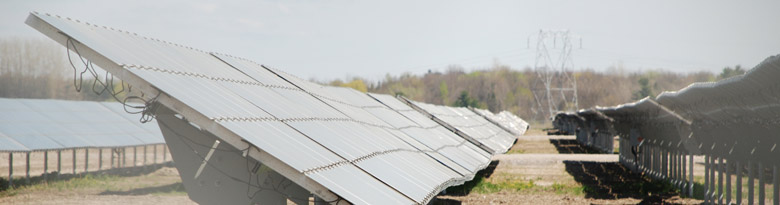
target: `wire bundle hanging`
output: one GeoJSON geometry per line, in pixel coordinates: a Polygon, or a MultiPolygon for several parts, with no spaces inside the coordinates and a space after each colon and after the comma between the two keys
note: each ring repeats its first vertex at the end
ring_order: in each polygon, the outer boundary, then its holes
{"type": "Polygon", "coordinates": [[[81,92],[83,88],[84,75],[88,72],[94,79],[92,83],[91,89],[93,93],[99,96],[106,92],[115,100],[123,105],[125,112],[132,114],[141,114],[140,122],[145,123],[154,120],[154,114],[160,105],[156,102],[161,92],[147,101],[143,92],[140,96],[134,95],[129,95],[132,91],[132,86],[121,79],[119,83],[120,88],[117,90],[113,75],[106,71],[104,76],[100,76],[94,67],[93,63],[81,55],[71,37],[69,35],[66,44],[66,49],[68,60],[73,70],[73,85],[77,92],[81,92]],[[77,55],[79,60],[82,64],[84,68],[80,69],[75,66],[71,56],[71,48],[77,55]],[[124,99],[119,98],[124,93],[124,99]],[[138,104],[132,103],[133,102],[138,102],[138,104]],[[103,77],[103,81],[99,80],[103,77]]]}

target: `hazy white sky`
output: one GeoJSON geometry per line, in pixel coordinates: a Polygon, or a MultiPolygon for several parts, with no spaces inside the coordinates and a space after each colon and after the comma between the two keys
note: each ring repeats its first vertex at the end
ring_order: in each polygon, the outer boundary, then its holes
{"type": "Polygon", "coordinates": [[[469,70],[490,66],[496,61],[519,69],[533,65],[535,48],[527,48],[527,39],[542,29],[567,29],[583,38],[583,49],[574,49],[574,64],[577,69],[592,68],[599,70],[621,63],[628,70],[659,68],[682,72],[705,70],[717,72],[724,67],[739,64],[749,68],[771,55],[780,54],[780,1],[773,0],[759,1],[635,1],[619,0],[585,1],[542,0],[538,1],[468,1],[446,0],[425,1],[405,0],[379,1],[338,0],[326,1],[293,0],[247,1],[148,0],[134,1],[88,0],[60,1],[0,0],[0,37],[17,36],[45,37],[23,23],[29,11],[57,14],[194,47],[243,57],[284,70],[302,77],[324,80],[354,76],[381,79],[385,74],[398,75],[405,72],[423,73],[429,70],[444,71],[447,65],[460,64],[469,70]]]}

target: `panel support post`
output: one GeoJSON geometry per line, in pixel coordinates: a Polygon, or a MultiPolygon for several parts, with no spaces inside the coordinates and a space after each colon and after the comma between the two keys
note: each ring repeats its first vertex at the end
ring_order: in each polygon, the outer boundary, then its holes
{"type": "Polygon", "coordinates": [[[776,205],[780,204],[780,187],[777,186],[780,184],[780,177],[778,177],[778,169],[777,165],[773,165],[772,171],[773,181],[773,193],[772,191],[773,197],[773,204],[776,205]]]}
{"type": "Polygon", "coordinates": [[[122,168],[126,166],[126,155],[127,147],[123,147],[122,150],[121,157],[122,157],[121,161],[120,168],[122,168]]]}
{"type": "Polygon", "coordinates": [[[83,172],[88,173],[88,169],[89,155],[89,148],[86,148],[85,151],[85,165],[84,169],[85,171],[83,172]]]}
{"type": "Polygon", "coordinates": [[[660,167],[659,172],[660,170],[659,178],[663,179],[665,182],[667,178],[668,179],[667,165],[668,161],[667,158],[668,154],[665,148],[661,147],[658,148],[660,148],[659,153],[661,155],[660,159],[660,167]]]}
{"type": "Polygon", "coordinates": [[[725,191],[726,197],[725,203],[727,204],[731,203],[731,197],[732,185],[731,180],[732,170],[731,172],[732,164],[732,160],[727,160],[725,165],[725,169],[726,175],[725,174],[726,187],[725,191]]]}
{"type": "Polygon", "coordinates": [[[58,179],[61,173],[61,150],[57,150],[57,175],[58,179]]]}
{"type": "Polygon", "coordinates": [[[678,165],[677,172],[677,177],[678,179],[677,184],[680,190],[681,190],[681,194],[684,194],[685,184],[685,171],[684,173],[685,166],[684,161],[685,163],[685,157],[684,152],[680,151],[678,151],[677,160],[678,160],[677,167],[678,165]]]}
{"type": "Polygon", "coordinates": [[[11,152],[9,152],[9,175],[8,179],[9,183],[9,189],[13,188],[13,153],[11,152]]]}
{"type": "Polygon", "coordinates": [[[681,151],[680,161],[681,159],[681,182],[680,180],[681,188],[681,194],[683,194],[683,196],[688,193],[687,184],[687,179],[686,181],[687,175],[686,168],[687,168],[686,164],[687,158],[687,153],[683,151],[682,153],[681,151]]]}
{"type": "Polygon", "coordinates": [[[44,151],[44,167],[43,176],[42,174],[44,181],[47,179],[48,165],[48,151],[44,151]]]}
{"type": "Polygon", "coordinates": [[[735,169],[736,177],[735,175],[736,181],[736,199],[735,197],[736,204],[741,204],[742,202],[742,175],[743,167],[741,166],[741,162],[737,160],[736,162],[735,160],[735,169]]]}
{"type": "Polygon", "coordinates": [[[716,197],[718,201],[718,204],[723,204],[723,178],[724,172],[723,170],[725,166],[724,165],[723,157],[719,157],[718,162],[718,192],[716,197]]]}
{"type": "Polygon", "coordinates": [[[145,170],[146,169],[147,161],[147,147],[148,147],[147,145],[143,145],[143,155],[142,153],[143,158],[142,162],[143,162],[142,166],[145,170]]]}
{"type": "Polygon", "coordinates": [[[110,167],[111,169],[115,168],[114,160],[115,156],[114,156],[116,152],[116,149],[115,148],[111,148],[110,151],[110,167]]]}
{"type": "Polygon", "coordinates": [[[133,146],[133,168],[135,168],[137,164],[137,146],[133,146]]]}
{"type": "Polygon", "coordinates": [[[669,167],[670,173],[670,181],[674,187],[677,187],[678,183],[677,185],[677,168],[679,167],[677,163],[677,152],[676,150],[672,150],[671,152],[670,150],[670,169],[669,167]]]}
{"type": "Polygon", "coordinates": [[[163,144],[163,153],[162,151],[163,159],[163,163],[165,163],[167,159],[167,145],[165,144],[163,144]]]}
{"type": "Polygon", "coordinates": [[[76,155],[76,149],[74,149],[76,148],[72,149],[72,167],[73,173],[75,176],[76,172],[76,158],[77,160],[76,155]]]}
{"type": "Polygon", "coordinates": [[[758,166],[759,184],[759,199],[758,204],[762,205],[765,204],[765,179],[765,172],[763,164],[764,163],[758,162],[758,166]]]}
{"type": "Polygon", "coordinates": [[[27,184],[30,184],[30,158],[31,152],[27,151],[29,152],[26,152],[26,161],[25,168],[26,166],[25,173],[25,180],[27,184]]]}
{"type": "Polygon", "coordinates": [[[99,172],[102,168],[103,154],[103,148],[98,148],[99,152],[98,153],[98,170],[99,172]]]}
{"type": "Polygon", "coordinates": [[[711,183],[710,178],[710,172],[711,166],[709,163],[709,157],[706,153],[704,156],[704,178],[703,191],[703,195],[704,203],[707,204],[711,204],[710,197],[710,193],[711,189],[710,188],[709,183],[711,183]]]}
{"type": "Polygon", "coordinates": [[[153,146],[153,157],[152,164],[156,167],[157,165],[157,161],[156,163],[157,157],[157,149],[158,145],[156,144],[154,145],[153,146]]]}
{"type": "Polygon", "coordinates": [[[689,156],[689,166],[688,164],[689,170],[689,176],[688,185],[689,191],[688,193],[689,197],[693,197],[694,189],[694,156],[695,155],[691,154],[689,156]]]}
{"type": "Polygon", "coordinates": [[[710,168],[710,203],[715,203],[717,199],[716,198],[716,189],[715,185],[716,181],[715,173],[716,169],[715,162],[716,164],[715,158],[712,156],[709,157],[710,161],[709,163],[711,167],[710,168]]]}
{"type": "Polygon", "coordinates": [[[748,204],[754,204],[754,195],[755,197],[754,188],[754,180],[755,172],[754,168],[753,161],[748,161],[748,204]]]}

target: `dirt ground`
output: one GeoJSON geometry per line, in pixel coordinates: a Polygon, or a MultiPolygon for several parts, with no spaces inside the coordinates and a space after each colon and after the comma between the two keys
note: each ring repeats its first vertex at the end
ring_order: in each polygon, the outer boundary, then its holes
{"type": "Polygon", "coordinates": [[[109,175],[89,175],[91,177],[62,175],[60,180],[51,180],[47,183],[43,183],[14,190],[6,190],[5,195],[0,195],[0,204],[175,204],[195,204],[186,195],[177,171],[172,167],[164,167],[156,169],[148,168],[146,172],[140,169],[131,172],[113,173],[109,175]]]}

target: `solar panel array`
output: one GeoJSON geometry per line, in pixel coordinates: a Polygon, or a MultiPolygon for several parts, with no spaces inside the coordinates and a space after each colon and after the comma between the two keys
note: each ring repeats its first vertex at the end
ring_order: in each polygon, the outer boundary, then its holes
{"type": "Polygon", "coordinates": [[[594,149],[603,153],[614,153],[614,137],[617,135],[613,127],[614,120],[611,118],[603,114],[601,110],[593,109],[583,109],[576,113],[564,112],[558,113],[554,116],[553,125],[558,131],[561,134],[568,134],[575,135],[577,142],[583,145],[594,149]]]}
{"type": "MultiPolygon", "coordinates": [[[[743,168],[749,174],[750,190],[756,171],[759,175],[759,183],[765,183],[763,173],[774,172],[774,203],[780,202],[780,182],[776,147],[780,140],[777,136],[780,113],[780,103],[777,104],[780,94],[780,54],[768,58],[744,74],[715,82],[694,83],[678,91],[665,92],[655,98],[646,98],[641,100],[612,107],[598,107],[573,113],[563,114],[559,123],[563,127],[578,127],[588,126],[620,136],[620,159],[622,163],[636,171],[649,173],[652,177],[670,180],[689,195],[693,194],[693,159],[693,155],[704,154],[706,170],[704,192],[705,203],[731,203],[730,193],[730,189],[723,191],[722,180],[715,181],[716,171],[719,177],[726,175],[726,182],[735,172],[730,167],[741,167],[735,171],[740,181],[743,168]],[[594,125],[597,121],[608,121],[609,123],[594,125]],[[572,116],[578,116],[580,120],[571,120],[572,116]],[[686,175],[686,162],[689,167],[686,175]],[[719,186],[716,193],[715,183],[719,186]]],[[[759,201],[764,202],[763,186],[759,186],[759,201]]],[[[740,201],[741,192],[737,191],[737,200],[740,201]]],[[[753,202],[752,193],[749,197],[749,203],[753,202]]],[[[736,183],[740,190],[742,183],[736,183]]]]}
{"type": "MultiPolygon", "coordinates": [[[[490,160],[491,154],[419,113],[391,96],[361,93],[351,89],[324,86],[306,81],[276,69],[269,68],[249,60],[218,53],[210,53],[118,30],[60,17],[33,13],[28,19],[27,23],[108,71],[129,82],[149,96],[156,96],[152,100],[176,112],[195,125],[243,151],[247,144],[273,157],[264,159],[260,153],[248,152],[247,156],[262,162],[325,200],[333,200],[331,193],[352,203],[369,204],[425,204],[445,188],[471,180],[476,172],[486,167],[490,160]],[[320,185],[330,192],[319,190],[320,185]]],[[[468,126],[465,130],[505,152],[514,137],[464,108],[455,111],[472,113],[455,122],[468,126]]]]}
{"type": "Polygon", "coordinates": [[[502,111],[497,114],[492,113],[488,110],[476,108],[471,108],[471,110],[480,115],[486,118],[490,121],[494,122],[501,127],[505,129],[512,134],[516,136],[522,135],[526,132],[529,127],[528,123],[510,112],[506,111],[502,111]]]}
{"type": "Polygon", "coordinates": [[[480,115],[464,107],[450,107],[407,100],[410,105],[418,108],[429,117],[438,119],[442,121],[452,129],[461,133],[464,138],[470,138],[486,148],[490,153],[495,154],[504,153],[510,149],[518,137],[498,126],[494,123],[486,119],[480,115]]]}
{"type": "Polygon", "coordinates": [[[0,151],[9,152],[23,152],[53,150],[73,148],[99,148],[122,147],[165,143],[160,130],[155,123],[149,123],[143,124],[125,112],[123,107],[120,103],[32,99],[16,99],[0,98],[0,151]]]}

